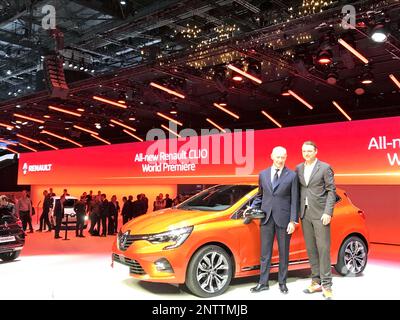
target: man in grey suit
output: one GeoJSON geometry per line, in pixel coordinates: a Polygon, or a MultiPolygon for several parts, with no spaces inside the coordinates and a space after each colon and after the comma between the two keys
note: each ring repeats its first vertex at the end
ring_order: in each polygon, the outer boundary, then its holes
{"type": "Polygon", "coordinates": [[[317,147],[315,143],[311,141],[307,141],[303,143],[302,152],[305,162],[298,165],[296,168],[300,185],[300,216],[302,220],[302,227],[311,269],[312,284],[303,292],[307,293],[322,292],[324,296],[327,300],[332,298],[332,281],[330,251],[331,236],[330,231],[330,224],[336,200],[336,190],[333,171],[330,165],[321,161],[316,158],[317,152],[317,147]]]}
{"type": "Polygon", "coordinates": [[[286,283],[289,259],[289,247],[291,235],[295,229],[295,225],[298,220],[298,180],[295,172],[285,167],[285,163],[287,156],[286,149],[278,146],[273,149],[271,156],[273,162],[272,166],[260,172],[259,177],[259,191],[252,205],[253,209],[259,207],[265,212],[265,217],[261,221],[260,227],[261,245],[261,259],[260,278],[257,286],[251,288],[251,292],[258,292],[269,289],[268,283],[274,239],[276,233],[279,252],[279,270],[278,279],[280,291],[285,294],[289,292],[286,283]]]}

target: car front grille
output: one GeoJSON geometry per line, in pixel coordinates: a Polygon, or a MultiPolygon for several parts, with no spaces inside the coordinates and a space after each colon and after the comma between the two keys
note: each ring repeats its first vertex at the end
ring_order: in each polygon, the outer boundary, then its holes
{"type": "Polygon", "coordinates": [[[113,254],[113,261],[118,262],[124,265],[129,266],[130,272],[132,274],[143,275],[147,274],[146,273],[142,267],[136,260],[125,257],[122,259],[125,261],[121,261],[121,259],[119,255],[117,254],[113,254]]]}

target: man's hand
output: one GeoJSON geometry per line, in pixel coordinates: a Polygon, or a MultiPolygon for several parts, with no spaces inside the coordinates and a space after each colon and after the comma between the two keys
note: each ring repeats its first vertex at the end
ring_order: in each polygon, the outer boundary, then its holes
{"type": "Polygon", "coordinates": [[[288,234],[292,234],[295,230],[295,223],[293,222],[289,222],[288,226],[287,227],[287,232],[288,234]]]}
{"type": "Polygon", "coordinates": [[[327,225],[329,224],[331,220],[331,216],[327,214],[323,214],[321,218],[323,225],[327,225]]]}

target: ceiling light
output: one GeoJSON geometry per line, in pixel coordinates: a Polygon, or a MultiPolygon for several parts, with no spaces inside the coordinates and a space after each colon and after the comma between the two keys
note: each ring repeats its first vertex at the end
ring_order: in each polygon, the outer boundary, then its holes
{"type": "Polygon", "coordinates": [[[134,121],[136,119],[134,117],[130,117],[129,119],[130,121],[134,121]]]}
{"type": "Polygon", "coordinates": [[[75,116],[79,117],[83,116],[79,113],[73,112],[68,110],[57,107],[51,106],[49,104],[48,108],[51,110],[52,110],[64,113],[75,116]]]}
{"type": "Polygon", "coordinates": [[[181,137],[178,133],[162,124],[161,127],[168,131],[174,135],[179,138],[181,138],[181,137]]]}
{"type": "Polygon", "coordinates": [[[110,121],[115,124],[130,130],[135,131],[136,131],[136,129],[127,125],[126,125],[123,123],[113,119],[110,120],[110,121]]]}
{"type": "Polygon", "coordinates": [[[14,127],[11,125],[6,124],[4,123],[0,123],[0,126],[4,127],[8,129],[9,128],[13,129],[14,127]]]}
{"type": "Polygon", "coordinates": [[[332,55],[329,51],[325,50],[322,50],[319,54],[317,60],[319,64],[323,65],[327,65],[332,63],[332,55]]]}
{"type": "Polygon", "coordinates": [[[339,38],[338,41],[338,43],[342,45],[344,47],[354,55],[361,60],[364,64],[368,64],[369,60],[365,57],[359,52],[355,49],[349,44],[345,41],[343,39],[339,38]]]}
{"type": "Polygon", "coordinates": [[[26,136],[20,134],[16,134],[16,136],[17,136],[24,139],[38,144],[39,142],[39,141],[26,136]]]}
{"type": "Polygon", "coordinates": [[[365,89],[361,86],[357,87],[354,91],[357,95],[363,95],[365,93],[365,89]]]}
{"type": "Polygon", "coordinates": [[[41,143],[55,150],[60,150],[58,148],[44,141],[40,140],[39,139],[40,143],[41,143]]]}
{"type": "Polygon", "coordinates": [[[220,105],[221,104],[214,103],[213,105],[222,111],[237,119],[241,118],[236,114],[220,105]]]}
{"type": "Polygon", "coordinates": [[[400,89],[400,81],[392,74],[389,75],[390,78],[399,89],[400,89]]]}
{"type": "Polygon", "coordinates": [[[340,107],[340,106],[337,102],[333,101],[332,100],[333,105],[350,121],[352,120],[350,116],[344,111],[342,107],[340,107]]]}
{"type": "Polygon", "coordinates": [[[14,116],[17,117],[28,120],[43,124],[44,124],[44,121],[42,120],[37,119],[32,117],[26,116],[16,113],[14,113],[14,116]]]}
{"type": "Polygon", "coordinates": [[[19,145],[31,151],[36,152],[37,152],[37,150],[33,148],[29,147],[29,146],[22,143],[19,143],[19,145]]]}
{"type": "Polygon", "coordinates": [[[220,126],[210,119],[208,118],[205,120],[221,131],[225,133],[226,133],[226,130],[225,130],[220,126]]]}
{"type": "Polygon", "coordinates": [[[108,141],[98,136],[97,132],[96,134],[91,134],[92,137],[108,145],[110,145],[112,144],[108,141]]]}
{"type": "Polygon", "coordinates": [[[98,133],[94,131],[88,129],[77,125],[73,125],[73,127],[80,130],[91,134],[92,135],[98,135],[98,133]]]}
{"type": "Polygon", "coordinates": [[[307,107],[311,110],[314,108],[306,101],[301,97],[291,90],[288,90],[289,94],[291,95],[307,107]]]}
{"type": "Polygon", "coordinates": [[[5,149],[13,153],[18,154],[18,152],[8,147],[3,147],[3,149],[5,149]]]}
{"type": "Polygon", "coordinates": [[[123,132],[124,132],[129,135],[142,142],[144,140],[139,137],[135,135],[129,131],[124,129],[123,132]]]}
{"type": "Polygon", "coordinates": [[[237,82],[239,82],[243,81],[243,77],[242,77],[238,75],[234,75],[232,79],[237,82]]]}
{"type": "Polygon", "coordinates": [[[127,109],[127,106],[123,104],[116,102],[115,101],[104,98],[97,96],[93,96],[93,99],[101,102],[105,103],[122,108],[127,109]]]}
{"type": "Polygon", "coordinates": [[[367,84],[372,84],[373,82],[373,74],[371,72],[367,72],[363,74],[361,78],[361,83],[364,84],[369,85],[367,84]]]}
{"type": "Polygon", "coordinates": [[[151,81],[150,86],[157,88],[170,94],[178,97],[184,99],[185,97],[185,96],[181,94],[176,91],[169,89],[163,86],[153,82],[152,83],[151,81]]]}
{"type": "Polygon", "coordinates": [[[335,85],[337,82],[338,78],[338,74],[335,72],[330,72],[327,77],[326,79],[327,83],[331,85],[335,85]]]}
{"type": "Polygon", "coordinates": [[[387,31],[382,24],[377,24],[373,29],[371,33],[371,39],[375,42],[382,43],[386,41],[388,37],[388,33],[387,31]]]}
{"type": "Polygon", "coordinates": [[[177,114],[177,111],[176,110],[172,110],[171,109],[170,114],[177,114]]]}
{"type": "Polygon", "coordinates": [[[7,72],[7,75],[11,75],[12,73],[12,71],[11,70],[7,70],[6,74],[7,72]]]}
{"type": "Polygon", "coordinates": [[[157,115],[164,118],[165,119],[174,123],[178,125],[182,126],[184,125],[180,122],[165,115],[159,112],[157,112],[157,115]]]}
{"type": "Polygon", "coordinates": [[[86,110],[82,108],[78,108],[77,111],[82,112],[84,112],[86,110]]]}
{"type": "Polygon", "coordinates": [[[276,125],[280,128],[282,128],[282,125],[271,116],[263,110],[262,109],[261,113],[274,123],[276,125]]]}
{"type": "MultiPolygon", "coordinates": [[[[259,84],[263,83],[262,82],[261,80],[242,70],[230,64],[227,67],[232,70],[249,79],[259,84]]],[[[235,81],[237,81],[236,79],[235,81]]]]}

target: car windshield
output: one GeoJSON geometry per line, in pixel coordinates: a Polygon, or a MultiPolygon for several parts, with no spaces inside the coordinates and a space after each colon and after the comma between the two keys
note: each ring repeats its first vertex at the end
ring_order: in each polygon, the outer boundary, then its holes
{"type": "Polygon", "coordinates": [[[177,206],[178,209],[185,210],[191,210],[214,211],[222,211],[228,209],[243,197],[257,187],[252,185],[219,185],[203,191],[189,199],[180,205],[177,206]]]}
{"type": "Polygon", "coordinates": [[[64,207],[74,207],[74,205],[77,200],[75,199],[66,199],[64,203],[64,207]]]}

